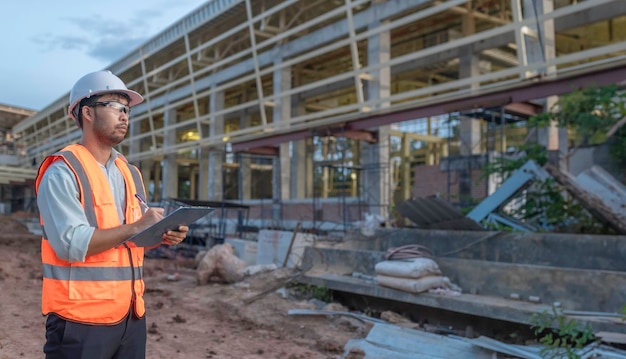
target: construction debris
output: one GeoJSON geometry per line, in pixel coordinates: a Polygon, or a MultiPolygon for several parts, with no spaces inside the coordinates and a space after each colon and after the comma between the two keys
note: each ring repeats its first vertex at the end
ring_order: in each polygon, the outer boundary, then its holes
{"type": "MultiPolygon", "coordinates": [[[[376,322],[365,339],[353,339],[346,344],[342,358],[347,359],[356,352],[362,353],[361,358],[382,358],[407,359],[411,358],[436,359],[462,358],[467,359],[483,359],[500,358],[502,354],[516,358],[529,359],[541,359],[546,356],[541,353],[549,353],[549,357],[556,358],[568,357],[551,351],[552,349],[542,345],[517,345],[505,343],[485,336],[480,336],[474,339],[453,335],[442,335],[385,323],[376,322]]],[[[581,359],[601,358],[610,359],[626,359],[626,351],[596,343],[592,343],[582,348],[571,352],[581,359]]]]}
{"type": "Polygon", "coordinates": [[[626,187],[607,172],[598,166],[594,166],[582,172],[575,177],[568,173],[561,171],[553,165],[547,164],[545,167],[548,173],[552,176],[570,193],[597,219],[607,226],[613,228],[618,234],[626,234],[626,215],[624,209],[626,205],[626,187]]]}
{"type": "Polygon", "coordinates": [[[467,217],[478,223],[484,222],[507,226],[521,232],[534,232],[539,229],[536,224],[523,222],[502,213],[501,209],[514,200],[517,194],[526,189],[535,181],[546,181],[552,178],[571,194],[594,218],[619,234],[626,234],[626,218],[624,210],[626,206],[626,187],[607,172],[595,165],[575,176],[561,170],[554,165],[548,164],[541,166],[532,160],[530,160],[508,177],[505,181],[496,191],[482,201],[468,213],[467,217]]]}
{"type": "Polygon", "coordinates": [[[376,323],[370,331],[365,339],[355,339],[347,342],[342,358],[348,358],[350,354],[360,350],[364,354],[361,358],[380,358],[411,359],[415,358],[426,359],[446,359],[453,358],[476,359],[490,359],[494,358],[492,351],[481,348],[455,338],[397,326],[388,324],[376,323]]]}
{"type": "Polygon", "coordinates": [[[244,276],[244,272],[247,266],[244,261],[235,256],[233,247],[226,242],[225,244],[216,245],[211,248],[198,263],[197,274],[197,284],[200,285],[206,284],[211,281],[216,281],[222,283],[232,283],[240,281],[244,276]]]}

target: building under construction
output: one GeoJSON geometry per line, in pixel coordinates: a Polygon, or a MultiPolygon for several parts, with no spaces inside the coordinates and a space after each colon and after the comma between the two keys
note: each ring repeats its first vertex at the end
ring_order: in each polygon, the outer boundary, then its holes
{"type": "MultiPolygon", "coordinates": [[[[566,132],[555,127],[530,133],[524,125],[528,117],[548,109],[561,95],[580,88],[618,83],[626,78],[626,2],[619,0],[580,1],[576,0],[311,0],[210,0],[107,68],[145,97],[145,102],[133,108],[129,136],[118,149],[142,170],[151,203],[169,199],[218,202],[224,208],[234,208],[239,225],[244,218],[255,227],[292,228],[300,221],[305,229],[344,230],[362,220],[367,212],[389,220],[394,205],[412,197],[438,194],[459,205],[467,198],[481,199],[494,190],[489,182],[477,183],[482,166],[532,136],[550,150],[563,154],[569,149],[566,132]]],[[[11,127],[18,164],[31,176],[20,176],[20,180],[32,179],[42,158],[80,138],[80,132],[67,114],[69,91],[57,101],[11,127]]],[[[1,178],[14,176],[15,168],[2,172],[1,178]]]]}
{"type": "MultiPolygon", "coordinates": [[[[615,235],[483,231],[478,222],[501,202],[471,206],[491,193],[522,189],[534,177],[547,177],[543,167],[531,166],[522,179],[513,175],[502,183],[482,176],[482,167],[509,154],[528,140],[544,145],[554,157],[552,166],[574,173],[592,165],[597,156],[579,160],[572,155],[567,131],[555,126],[531,130],[526,125],[529,117],[552,108],[560,96],[589,86],[621,85],[626,78],[626,1],[620,0],[284,0],[210,0],[107,68],[144,96],[145,102],[133,107],[128,137],[117,149],[141,169],[150,201],[176,207],[180,202],[218,207],[205,226],[190,229],[190,242],[201,237],[197,233],[228,241],[248,264],[300,264],[296,281],[328,289],[352,307],[403,312],[416,323],[433,323],[434,329],[458,336],[459,323],[470,324],[480,333],[513,333],[501,328],[513,324],[528,331],[531,315],[560,311],[568,329],[572,317],[624,345],[624,305],[626,298],[625,188],[602,191],[587,182],[560,179],[576,188],[591,189],[595,197],[588,200],[615,230],[615,235]],[[463,290],[454,294],[402,288],[382,285],[376,266],[396,253],[404,260],[416,248],[437,260],[440,273],[463,290]],[[424,199],[422,213],[435,213],[440,208],[434,194],[459,207],[474,208],[465,218],[479,230],[449,231],[421,228],[370,228],[366,217],[387,223],[405,203],[424,199]],[[339,232],[342,237],[316,236],[306,232],[339,232]],[[609,209],[612,198],[623,200],[609,209]],[[257,236],[247,233],[261,228],[257,236]]],[[[2,202],[12,201],[12,210],[28,209],[34,196],[32,182],[43,157],[79,140],[81,133],[67,114],[69,91],[38,113],[23,112],[6,139],[13,166],[0,166],[2,202]],[[20,188],[21,203],[6,195],[3,179],[11,179],[12,192],[20,188]]],[[[367,357],[414,358],[432,345],[441,357],[484,358],[464,351],[446,355],[449,342],[436,346],[388,329],[380,334],[380,345],[371,337],[360,344],[367,357]],[[405,338],[395,354],[383,353],[405,338]],[[409,346],[419,346],[417,355],[406,355],[409,346]]],[[[505,353],[524,358],[537,358],[537,350],[519,356],[521,348],[508,346],[505,353]]],[[[494,347],[481,336],[470,345],[494,347]]],[[[15,110],[0,107],[0,114],[15,110]]]]}

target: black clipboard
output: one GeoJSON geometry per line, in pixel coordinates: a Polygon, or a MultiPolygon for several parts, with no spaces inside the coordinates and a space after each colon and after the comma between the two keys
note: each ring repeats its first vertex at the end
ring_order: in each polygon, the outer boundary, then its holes
{"type": "Polygon", "coordinates": [[[129,241],[140,247],[148,247],[156,245],[162,242],[162,234],[170,230],[175,230],[181,225],[188,226],[203,217],[209,214],[215,210],[215,208],[195,206],[191,206],[189,207],[181,207],[175,210],[161,220],[142,231],[130,237],[125,241],[122,244],[129,241]]]}

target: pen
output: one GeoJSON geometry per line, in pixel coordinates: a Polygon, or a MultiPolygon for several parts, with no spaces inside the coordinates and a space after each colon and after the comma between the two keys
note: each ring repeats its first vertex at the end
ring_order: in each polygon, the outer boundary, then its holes
{"type": "Polygon", "coordinates": [[[141,206],[146,210],[150,209],[147,203],[139,194],[135,194],[135,196],[138,200],[141,206]]]}

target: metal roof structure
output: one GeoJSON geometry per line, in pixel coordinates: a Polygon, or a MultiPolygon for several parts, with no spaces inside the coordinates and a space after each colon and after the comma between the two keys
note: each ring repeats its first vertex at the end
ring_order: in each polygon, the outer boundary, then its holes
{"type": "MultiPolygon", "coordinates": [[[[626,2],[619,0],[576,1],[572,0],[445,0],[349,0],[345,1],[261,0],[210,0],[107,68],[144,96],[145,102],[133,108],[128,137],[118,148],[131,162],[139,164],[156,189],[166,176],[163,160],[176,159],[169,166],[191,182],[191,199],[235,200],[205,193],[223,186],[216,174],[237,163],[225,163],[223,167],[204,164],[207,157],[246,152],[290,161],[288,147],[300,140],[331,134],[365,142],[377,142],[379,126],[459,112],[481,117],[500,108],[499,118],[526,118],[542,110],[546,99],[584,87],[620,83],[626,79],[626,13],[626,2]]],[[[81,134],[67,114],[69,91],[40,112],[12,126],[17,144],[27,151],[18,158],[22,166],[32,168],[47,155],[79,139],[81,134]]],[[[316,193],[309,184],[290,178],[290,198],[308,198],[316,193]]],[[[370,198],[382,209],[390,205],[387,194],[370,198]]],[[[275,176],[271,178],[271,196],[285,198],[289,190],[273,188],[275,176]]],[[[268,193],[267,186],[253,193],[268,193]]],[[[253,199],[249,188],[246,197],[239,200],[253,199]]],[[[251,166],[273,166],[253,162],[251,166]]],[[[181,196],[170,192],[162,197],[181,196]]],[[[359,177],[353,183],[367,182],[359,177]]],[[[402,167],[407,174],[411,166],[402,167]]]]}
{"type": "MultiPolygon", "coordinates": [[[[624,51],[626,44],[617,34],[625,22],[626,6],[621,0],[578,1],[554,1],[554,11],[533,15],[521,0],[503,2],[486,0],[474,1],[454,0],[441,2],[425,1],[286,1],[213,0],[206,3],[109,67],[134,89],[145,95],[147,101],[135,110],[131,125],[135,128],[128,143],[136,141],[142,144],[128,153],[129,159],[136,160],[208,146],[222,148],[226,140],[238,150],[254,147],[252,140],[353,123],[356,129],[436,113],[473,108],[480,105],[516,103],[567,91],[544,85],[544,91],[533,91],[533,84],[549,84],[564,78],[571,89],[578,75],[592,73],[600,68],[609,69],[612,82],[626,78],[624,51]],[[534,60],[524,50],[544,26],[553,26],[556,34],[553,57],[534,60]],[[459,55],[470,48],[486,65],[479,74],[464,78],[459,73],[459,55]],[[362,89],[387,70],[392,78],[389,97],[367,99],[362,89]],[[389,57],[367,62],[368,39],[389,35],[389,57]],[[287,117],[274,110],[282,102],[304,102],[305,113],[287,117]],[[167,131],[175,131],[180,139],[173,145],[164,145],[163,137],[167,131]],[[165,125],[163,118],[171,110],[177,111],[177,123],[165,125]],[[218,96],[224,96],[224,108],[211,108],[218,96]],[[244,112],[253,118],[247,124],[240,124],[239,118],[244,112]],[[516,98],[517,90],[528,89],[528,95],[516,98]],[[473,30],[464,27],[468,17],[473,19],[473,30]],[[614,27],[612,31],[604,27],[609,23],[614,27]]],[[[76,139],[79,134],[66,113],[67,96],[63,96],[36,115],[16,125],[14,131],[29,150],[27,162],[76,139]]]]}
{"type": "Polygon", "coordinates": [[[35,178],[36,172],[36,168],[24,168],[27,166],[19,166],[20,158],[24,160],[23,156],[27,151],[20,151],[14,142],[11,130],[14,126],[27,118],[36,114],[36,111],[28,109],[4,104],[0,104],[0,185],[8,185],[25,183],[35,178]]]}
{"type": "Polygon", "coordinates": [[[36,114],[36,111],[14,106],[6,105],[0,103],[0,129],[7,131],[20,122],[25,119],[36,114]]]}

